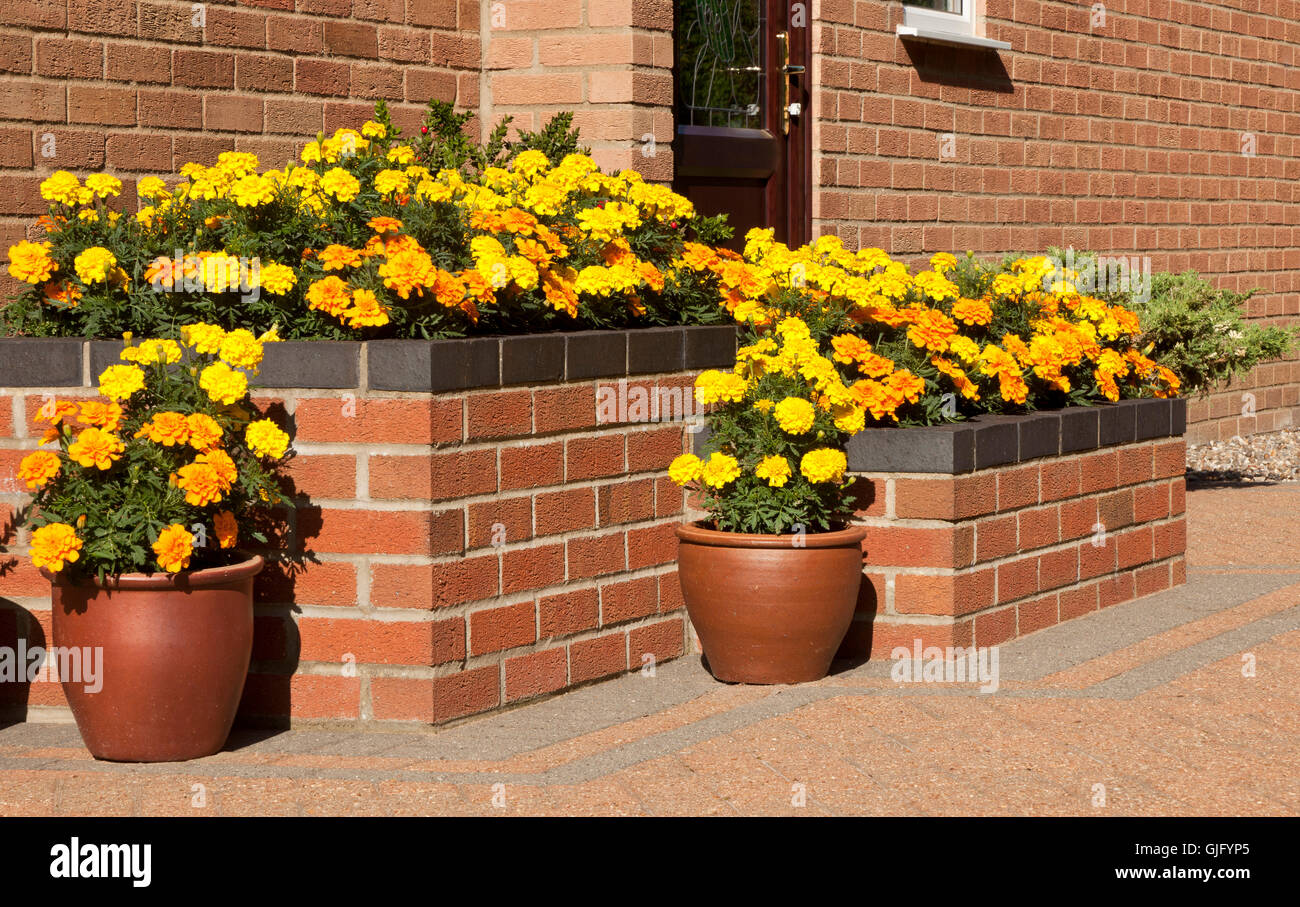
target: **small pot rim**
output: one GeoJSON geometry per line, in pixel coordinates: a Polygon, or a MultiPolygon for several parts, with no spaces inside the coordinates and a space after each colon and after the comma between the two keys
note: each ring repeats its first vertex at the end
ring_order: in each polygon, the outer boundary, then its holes
{"type": "Polygon", "coordinates": [[[139,573],[123,574],[117,577],[106,577],[102,583],[95,574],[80,582],[72,582],[62,575],[52,573],[46,568],[41,568],[40,573],[51,583],[68,587],[87,586],[111,590],[151,589],[156,590],[176,589],[189,590],[224,585],[254,576],[262,570],[266,562],[261,555],[238,552],[245,555],[246,559],[234,564],[193,571],[182,571],[176,574],[161,572],[150,575],[139,573]]]}
{"type": "Polygon", "coordinates": [[[866,537],[866,526],[852,526],[829,532],[798,534],[754,534],[729,532],[705,528],[697,520],[676,525],[676,535],[682,541],[715,547],[773,549],[810,548],[835,548],[856,546],[866,537]]]}

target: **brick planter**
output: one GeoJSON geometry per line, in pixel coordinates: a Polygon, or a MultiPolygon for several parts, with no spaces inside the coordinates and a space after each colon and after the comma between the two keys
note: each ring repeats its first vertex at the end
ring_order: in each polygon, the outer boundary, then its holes
{"type": "Polygon", "coordinates": [[[1184,443],[1186,404],[1183,400],[1130,400],[1112,406],[1077,408],[1012,417],[986,417],[939,428],[869,429],[853,439],[849,448],[849,468],[859,479],[859,521],[870,529],[864,543],[865,578],[856,619],[840,655],[886,657],[896,645],[911,648],[917,638],[925,645],[995,645],[1106,606],[1185,582],[1184,443]]]}
{"type": "MultiPolygon", "coordinates": [[[[444,722],[641,667],[647,655],[662,660],[683,654],[686,624],[676,575],[674,525],[682,519],[684,494],[666,478],[666,466],[687,444],[682,421],[645,421],[645,400],[689,398],[695,372],[734,363],[735,331],[730,327],[691,327],[459,340],[286,343],[269,346],[256,401],[296,427],[291,476],[298,505],[287,542],[309,550],[314,561],[297,575],[270,569],[258,581],[255,657],[240,713],[249,718],[444,722]],[[602,408],[602,400],[627,400],[624,407],[602,408]]],[[[0,339],[0,547],[0,646],[49,644],[49,588],[27,561],[24,538],[4,533],[11,513],[24,499],[13,477],[19,460],[42,433],[31,421],[47,395],[94,396],[94,377],[116,358],[121,343],[65,340],[0,339]]],[[[0,684],[0,709],[21,715],[31,707],[64,705],[57,683],[0,684]]]]}

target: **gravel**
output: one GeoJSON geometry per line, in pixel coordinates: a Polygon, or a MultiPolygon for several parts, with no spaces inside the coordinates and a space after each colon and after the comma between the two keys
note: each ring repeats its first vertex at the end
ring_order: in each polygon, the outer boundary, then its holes
{"type": "Polygon", "coordinates": [[[1300,428],[1260,434],[1247,437],[1236,436],[1227,440],[1189,446],[1187,450],[1187,478],[1189,482],[1242,482],[1247,483],[1300,481],[1300,428]]]}

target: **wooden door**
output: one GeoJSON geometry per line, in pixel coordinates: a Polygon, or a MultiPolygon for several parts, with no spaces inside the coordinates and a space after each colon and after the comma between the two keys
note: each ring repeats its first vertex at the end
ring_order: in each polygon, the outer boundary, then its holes
{"type": "Polygon", "coordinates": [[[808,241],[811,227],[809,98],[810,29],[806,4],[792,4],[783,0],[675,0],[675,107],[676,125],[674,189],[690,198],[703,214],[727,213],[736,233],[732,245],[739,249],[746,231],[755,226],[774,227],[778,239],[794,245],[808,241]]]}

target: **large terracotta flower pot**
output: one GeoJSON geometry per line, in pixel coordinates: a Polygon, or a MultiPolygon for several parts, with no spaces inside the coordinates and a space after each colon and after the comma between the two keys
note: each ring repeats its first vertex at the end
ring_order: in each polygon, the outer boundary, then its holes
{"type": "Polygon", "coordinates": [[[265,560],[255,556],[234,565],[178,574],[132,574],[75,584],[46,572],[52,583],[53,635],[56,647],[102,648],[102,688],[89,692],[83,678],[61,678],[63,688],[86,747],[98,759],[133,762],[180,761],[218,753],[230,733],[244,685],[251,656],[253,632],[252,585],[265,560]]]}
{"type": "Polygon", "coordinates": [[[866,529],[855,527],[833,532],[802,535],[763,535],[720,532],[692,523],[676,527],[679,540],[679,575],[686,606],[713,675],[723,681],[759,684],[791,684],[824,678],[852,620],[862,576],[862,542],[866,529]]]}

